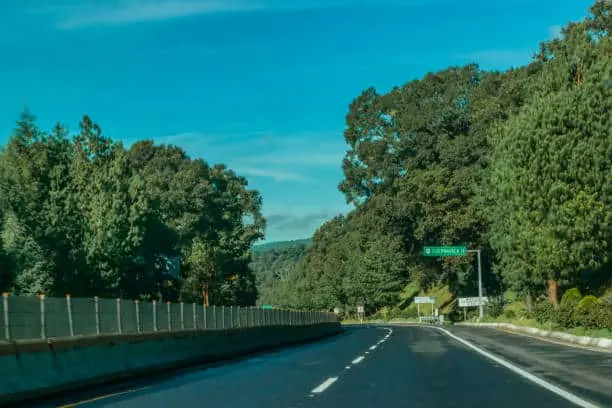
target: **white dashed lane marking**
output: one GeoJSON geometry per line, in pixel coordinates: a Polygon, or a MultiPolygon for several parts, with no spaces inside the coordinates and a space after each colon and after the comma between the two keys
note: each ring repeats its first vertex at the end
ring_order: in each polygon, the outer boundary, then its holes
{"type": "MultiPolygon", "coordinates": [[[[310,392],[309,397],[315,397],[315,395],[322,393],[338,380],[338,377],[330,377],[310,392]]],[[[392,332],[392,329],[387,329],[388,331],[387,335],[381,339],[375,344],[369,347],[369,350],[373,351],[380,345],[386,341],[390,336],[392,332]]],[[[365,351],[364,355],[362,355],[354,359],[351,363],[353,365],[359,364],[361,362],[365,359],[365,355],[369,355],[369,351],[365,351]]],[[[344,370],[348,370],[351,368],[351,364],[344,367],[344,370]]]]}
{"type": "Polygon", "coordinates": [[[337,381],[338,377],[330,377],[318,386],[311,391],[311,393],[316,394],[322,393],[324,391],[329,387],[335,382],[337,381]]]}

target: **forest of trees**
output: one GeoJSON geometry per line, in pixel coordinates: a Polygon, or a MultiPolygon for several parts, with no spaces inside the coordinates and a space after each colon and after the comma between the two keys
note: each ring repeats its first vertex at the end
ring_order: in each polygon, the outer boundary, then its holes
{"type": "Polygon", "coordinates": [[[258,300],[260,304],[281,304],[285,301],[278,295],[282,295],[275,290],[277,283],[293,275],[293,270],[304,255],[311,240],[298,240],[296,241],[285,241],[256,245],[253,252],[251,267],[256,277],[256,284],[259,296],[258,300]]]}
{"type": "MultiPolygon", "coordinates": [[[[446,287],[455,296],[477,294],[473,257],[425,258],[420,255],[426,245],[465,245],[482,250],[485,294],[523,302],[528,310],[554,311],[587,299],[592,310],[603,311],[612,283],[612,178],[611,77],[610,2],[596,2],[586,20],[566,26],[559,38],[544,42],[530,64],[504,72],[487,72],[474,65],[446,68],[382,94],[369,87],[350,103],[344,136],[348,147],[339,189],[357,209],[324,223],[309,242],[253,252],[253,244],[264,237],[265,221],[261,213],[261,196],[229,168],[189,158],[181,148],[140,140],[127,148],[103,135],[99,126],[83,116],[79,132],[70,136],[61,123],[49,131],[40,130],[33,115],[24,111],[13,134],[0,152],[0,290],[19,295],[121,296],[127,298],[202,301],[208,304],[253,305],[260,290],[260,301],[286,307],[327,309],[364,301],[369,314],[405,303],[406,288],[446,287]]],[[[593,319],[611,325],[612,311],[593,319]]]]}
{"type": "Polygon", "coordinates": [[[263,237],[265,221],[261,214],[261,199],[258,193],[247,188],[247,181],[223,165],[209,165],[202,160],[190,159],[180,147],[155,144],[148,140],[139,141],[127,148],[103,135],[99,126],[85,115],[80,123],[80,131],[70,137],[60,123],[48,132],[38,128],[34,116],[26,110],[18,121],[14,134],[0,152],[0,290],[17,295],[35,295],[42,293],[52,296],[121,296],[127,298],[203,301],[209,304],[253,305],[257,296],[254,274],[249,266],[252,244],[263,237]]]}
{"type": "Polygon", "coordinates": [[[339,216],[323,225],[314,235],[312,244],[290,273],[273,284],[273,299],[281,299],[284,306],[329,308],[364,301],[369,312],[397,304],[403,288],[416,281],[421,288],[444,284],[457,296],[477,294],[474,257],[422,258],[422,247],[429,245],[462,245],[482,249],[485,289],[488,296],[504,295],[523,301],[528,307],[545,297],[556,310],[564,290],[573,288],[582,293],[601,297],[612,284],[611,242],[612,234],[612,178],[611,77],[610,2],[597,2],[585,20],[565,27],[560,38],[545,41],[529,65],[503,72],[486,72],[473,65],[447,68],[381,94],[372,88],[365,90],[350,104],[344,136],[349,148],[343,162],[344,178],[338,188],[357,208],[346,216],[339,216]]]}

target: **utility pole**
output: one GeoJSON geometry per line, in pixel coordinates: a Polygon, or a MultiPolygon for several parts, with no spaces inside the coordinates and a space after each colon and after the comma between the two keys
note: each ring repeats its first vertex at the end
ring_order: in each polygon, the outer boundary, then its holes
{"type": "MultiPolygon", "coordinates": [[[[469,250],[466,252],[470,253],[474,253],[474,251],[477,255],[477,259],[478,279],[478,294],[479,298],[482,298],[483,294],[482,281],[481,258],[481,250],[479,249],[477,250],[469,250]]],[[[479,316],[481,320],[484,316],[484,305],[481,303],[479,307],[479,316]]]]}

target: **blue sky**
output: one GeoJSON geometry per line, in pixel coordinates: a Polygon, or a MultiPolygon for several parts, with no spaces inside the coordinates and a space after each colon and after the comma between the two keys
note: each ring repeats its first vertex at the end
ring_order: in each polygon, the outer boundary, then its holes
{"type": "Polygon", "coordinates": [[[478,62],[484,69],[502,69],[527,63],[541,40],[557,35],[560,25],[583,18],[592,2],[585,0],[258,0],[17,0],[0,2],[0,144],[10,135],[19,113],[26,104],[38,117],[40,125],[47,128],[59,120],[73,130],[85,112],[101,125],[106,135],[129,143],[144,138],[181,145],[191,156],[202,157],[211,163],[224,162],[249,179],[251,186],[263,193],[264,211],[269,221],[267,241],[308,237],[324,220],[349,209],[336,187],[341,178],[341,160],[346,149],[342,135],[348,104],[362,90],[371,85],[382,91],[450,65],[478,62]]]}

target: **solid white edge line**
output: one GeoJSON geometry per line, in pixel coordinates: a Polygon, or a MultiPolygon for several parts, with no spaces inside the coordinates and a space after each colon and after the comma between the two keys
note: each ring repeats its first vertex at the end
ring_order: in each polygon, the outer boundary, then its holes
{"type": "Polygon", "coordinates": [[[482,355],[499,364],[528,380],[550,391],[582,408],[602,408],[554,385],[496,356],[453,334],[449,331],[445,329],[436,327],[436,329],[440,330],[450,337],[463,344],[482,355]]]}
{"type": "Polygon", "coordinates": [[[336,381],[337,381],[338,377],[330,377],[310,392],[316,394],[321,393],[324,391],[336,381]]]}
{"type": "Polygon", "coordinates": [[[350,363],[354,364],[357,364],[364,360],[365,357],[364,356],[360,356],[356,358],[350,363]]]}
{"type": "Polygon", "coordinates": [[[370,347],[369,350],[374,350],[378,347],[375,345],[374,345],[370,347]]]}

